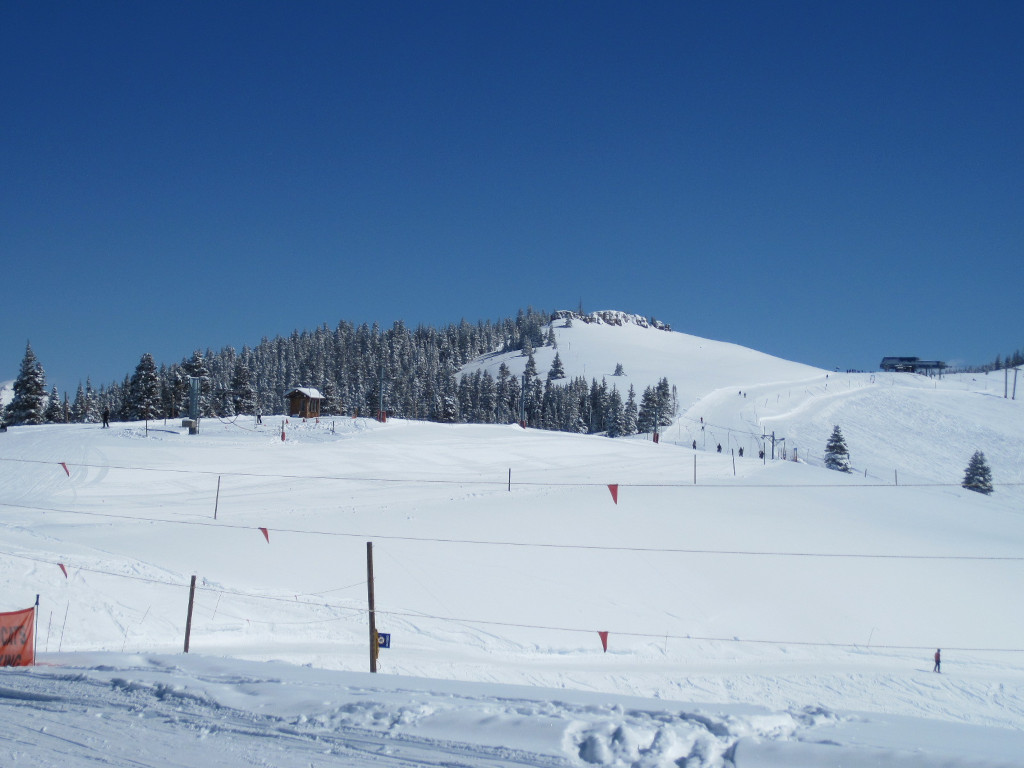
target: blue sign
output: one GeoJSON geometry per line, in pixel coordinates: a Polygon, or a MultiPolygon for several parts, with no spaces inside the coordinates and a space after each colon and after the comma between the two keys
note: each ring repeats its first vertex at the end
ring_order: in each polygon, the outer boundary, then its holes
{"type": "Polygon", "coordinates": [[[384,633],[378,632],[378,648],[382,648],[389,649],[390,647],[391,636],[390,633],[384,633]]]}

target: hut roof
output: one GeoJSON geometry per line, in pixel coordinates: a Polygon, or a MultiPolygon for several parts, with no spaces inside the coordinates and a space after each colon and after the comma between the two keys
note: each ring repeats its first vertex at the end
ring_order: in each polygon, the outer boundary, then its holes
{"type": "Polygon", "coordinates": [[[288,397],[294,393],[298,393],[303,395],[312,399],[323,399],[323,397],[316,388],[302,387],[296,387],[285,393],[285,397],[288,397]]]}

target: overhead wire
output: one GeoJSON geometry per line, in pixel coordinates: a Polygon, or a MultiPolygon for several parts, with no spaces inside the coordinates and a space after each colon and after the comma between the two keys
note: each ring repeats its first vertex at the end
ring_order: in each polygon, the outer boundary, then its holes
{"type": "MultiPolygon", "coordinates": [[[[856,648],[865,647],[876,650],[926,650],[932,646],[874,644],[869,646],[854,642],[805,641],[798,640],[730,637],[611,630],[609,634],[626,637],[731,643],[840,648],[856,648]]],[[[433,620],[442,622],[558,632],[597,633],[596,629],[463,618],[415,612],[375,608],[374,613],[379,616],[433,620]]],[[[368,609],[320,602],[302,601],[282,596],[265,595],[197,584],[196,590],[257,600],[267,600],[302,606],[342,611],[357,615],[365,613],[368,609]]],[[[73,566],[77,570],[184,589],[190,585],[94,568],[73,566]]],[[[312,625],[344,620],[344,616],[304,621],[257,620],[225,614],[235,620],[270,625],[312,625]]],[[[956,647],[947,645],[947,650],[961,652],[991,652],[1022,653],[1024,648],[956,647]]],[[[23,559],[53,565],[55,561],[9,552],[0,552],[0,556],[23,559]]]]}
{"type": "MultiPolygon", "coordinates": [[[[202,475],[215,476],[296,480],[315,480],[388,484],[392,483],[465,486],[581,488],[593,487],[606,488],[610,483],[599,481],[510,480],[504,479],[494,480],[461,478],[391,477],[351,475],[326,475],[248,472],[107,464],[63,462],[0,456],[0,462],[12,462],[74,468],[202,475]]],[[[748,489],[843,489],[933,487],[962,487],[958,482],[842,483],[758,483],[706,482],[698,484],[687,481],[672,483],[615,483],[621,488],[723,489],[727,490],[748,489]]],[[[1024,482],[993,483],[994,487],[1021,487],[1024,482]]]]}
{"type": "MultiPolygon", "coordinates": [[[[431,543],[569,550],[699,555],[818,558],[904,560],[963,561],[1024,561],[1024,555],[984,555],[818,552],[725,549],[578,544],[418,536],[364,532],[328,531],[321,530],[273,527],[269,529],[275,533],[431,543]]],[[[0,507],[6,507],[53,513],[120,519],[133,521],[250,531],[259,530],[255,525],[208,520],[171,519],[115,513],[53,508],[0,502],[0,507]]]]}

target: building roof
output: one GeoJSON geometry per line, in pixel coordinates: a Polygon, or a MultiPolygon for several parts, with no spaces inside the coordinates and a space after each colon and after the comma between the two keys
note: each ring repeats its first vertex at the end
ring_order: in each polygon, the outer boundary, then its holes
{"type": "Polygon", "coordinates": [[[285,398],[295,393],[301,394],[312,399],[323,399],[323,397],[316,388],[302,387],[296,387],[285,393],[285,398]]]}

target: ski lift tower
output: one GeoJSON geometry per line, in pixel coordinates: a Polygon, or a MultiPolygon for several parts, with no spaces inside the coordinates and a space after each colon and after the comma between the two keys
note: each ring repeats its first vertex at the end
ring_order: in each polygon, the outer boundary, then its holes
{"type": "Polygon", "coordinates": [[[776,438],[774,430],[769,436],[767,433],[762,434],[762,439],[766,441],[770,440],[772,445],[771,458],[773,461],[776,457],[776,444],[781,444],[785,442],[785,438],[776,438]]]}

